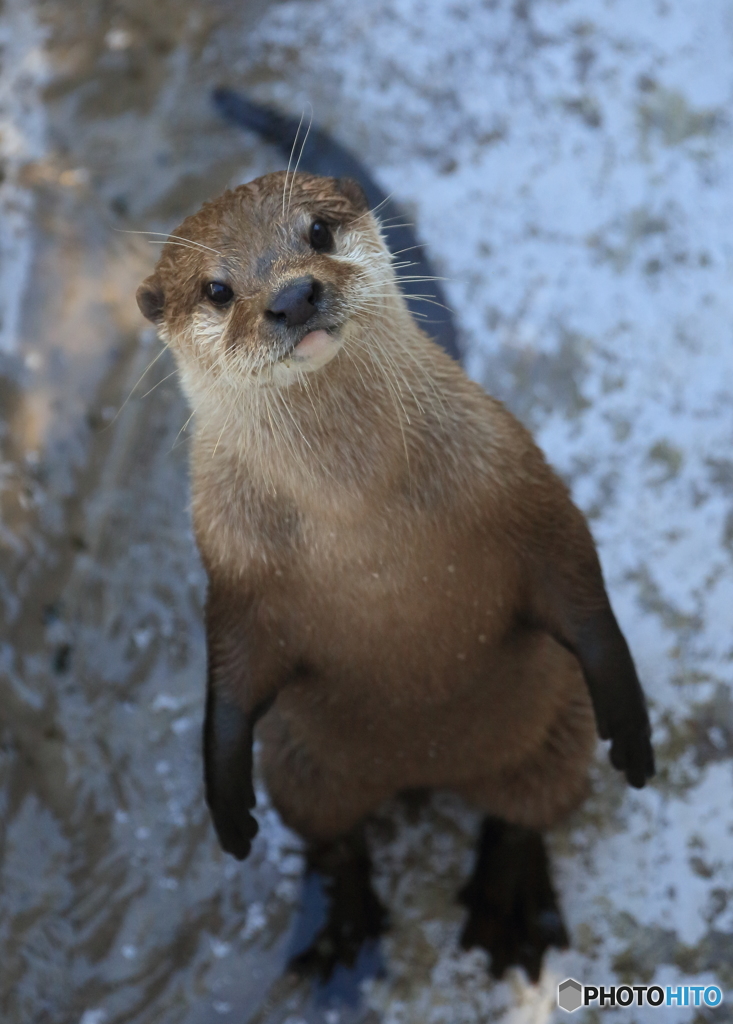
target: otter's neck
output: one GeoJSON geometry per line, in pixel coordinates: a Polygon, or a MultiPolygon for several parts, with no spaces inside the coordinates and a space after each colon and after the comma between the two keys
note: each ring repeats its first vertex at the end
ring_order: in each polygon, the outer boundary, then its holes
{"type": "Polygon", "coordinates": [[[247,479],[248,486],[296,497],[299,492],[337,488],[350,491],[388,487],[407,470],[425,431],[420,429],[427,419],[439,420],[449,396],[445,378],[445,358],[415,325],[403,302],[393,304],[388,316],[372,316],[362,324],[350,322],[341,350],[329,364],[282,387],[272,385],[232,387],[230,383],[205,398],[197,412],[194,474],[215,472],[220,481],[225,465],[234,479],[247,479]]]}

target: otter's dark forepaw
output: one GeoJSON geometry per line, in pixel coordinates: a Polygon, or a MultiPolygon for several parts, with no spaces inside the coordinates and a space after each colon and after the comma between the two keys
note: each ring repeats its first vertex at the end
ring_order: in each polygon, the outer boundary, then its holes
{"type": "Polygon", "coordinates": [[[635,729],[618,730],[613,734],[610,751],[610,759],[613,766],[624,773],[630,785],[636,788],[643,788],[646,783],[655,773],[655,763],[649,723],[646,719],[643,724],[635,729]]]}
{"type": "Polygon", "coordinates": [[[259,829],[258,823],[252,814],[240,807],[229,811],[216,804],[212,809],[212,815],[219,842],[225,852],[230,854],[240,860],[246,859],[250,853],[252,842],[259,829]]]}
{"type": "Polygon", "coordinates": [[[628,646],[609,604],[604,609],[586,618],[582,625],[575,630],[575,640],[569,647],[579,660],[592,701],[599,735],[604,740],[611,740],[610,760],[614,767],[624,773],[630,785],[640,789],[655,772],[654,758],[651,742],[651,728],[645,697],[628,646]]]}
{"type": "Polygon", "coordinates": [[[479,946],[491,954],[490,971],[494,977],[501,978],[509,966],[523,966],[532,982],[538,982],[544,953],[548,947],[567,948],[569,941],[550,879],[544,844],[539,833],[489,817],[483,824],[474,874],[459,894],[459,899],[470,911],[461,939],[463,949],[479,946]]]}
{"type": "Polygon", "coordinates": [[[257,805],[252,778],[252,735],[254,724],[269,705],[265,702],[248,714],[237,704],[222,696],[210,679],[207,694],[207,702],[204,726],[204,775],[206,799],[221,846],[228,853],[241,860],[249,855],[253,839],[258,830],[258,823],[250,812],[257,805]]]}

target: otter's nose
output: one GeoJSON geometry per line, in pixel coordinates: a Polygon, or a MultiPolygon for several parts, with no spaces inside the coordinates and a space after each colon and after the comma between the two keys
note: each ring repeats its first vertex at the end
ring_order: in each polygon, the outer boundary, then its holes
{"type": "Polygon", "coordinates": [[[311,276],[296,279],[290,282],[277,292],[270,302],[266,312],[270,318],[284,323],[289,327],[303,325],[317,312],[317,305],[321,290],[320,284],[311,276]]]}

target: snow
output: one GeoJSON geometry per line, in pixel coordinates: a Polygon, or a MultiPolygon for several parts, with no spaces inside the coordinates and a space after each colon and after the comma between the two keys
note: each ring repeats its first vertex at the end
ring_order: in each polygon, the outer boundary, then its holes
{"type": "MultiPolygon", "coordinates": [[[[454,896],[469,871],[479,816],[445,793],[414,814],[398,803],[383,810],[369,831],[379,891],[393,918],[385,944],[388,975],[365,986],[365,1006],[384,1024],[544,1024],[566,1018],[555,1007],[556,985],[569,975],[589,984],[721,984],[730,1003],[733,959],[733,696],[733,571],[733,235],[733,7],[723,0],[294,0],[269,5],[256,26],[234,32],[235,19],[191,11],[190,35],[172,33],[170,59],[141,49],[143,28],[86,18],[82,5],[50,6],[7,0],[0,14],[0,155],[6,172],[0,190],[1,353],[15,351],[32,253],[31,223],[46,240],[72,307],[52,305],[24,360],[39,380],[63,346],[77,358],[79,417],[87,411],[106,349],[125,346],[93,304],[106,295],[123,334],[133,322],[138,263],[103,265],[91,218],[75,224],[89,248],[87,261],[64,260],[59,232],[38,217],[36,196],[59,185],[107,233],[110,201],[122,196],[134,227],[162,228],[175,205],[238,165],[250,175],[277,165],[274,153],[215,120],[206,90],[223,81],[296,114],[312,103],[316,120],[353,150],[414,219],[456,312],[470,373],[526,421],[590,519],[614,605],[649,696],[660,771],[650,787],[630,791],[599,747],[589,801],[547,839],[573,946],[549,953],[537,988],[516,971],[498,984],[488,978],[485,954],[457,947],[464,913],[454,896]],[[88,92],[110,100],[107,72],[139,54],[161,74],[135,78],[139,105],[83,107],[88,92]],[[81,22],[105,52],[98,65],[76,44],[81,22]],[[61,91],[42,95],[48,77],[61,91]]],[[[91,793],[111,824],[104,857],[74,860],[56,816],[35,793],[9,812],[4,893],[36,902],[2,934],[11,972],[19,949],[25,958],[16,1004],[36,1013],[51,990],[61,1013],[84,1024],[124,1018],[197,1021],[258,1004],[270,1020],[347,1022],[340,1010],[321,1015],[278,985],[303,864],[301,845],[257,790],[260,833],[245,866],[223,858],[210,827],[201,789],[198,725],[203,692],[202,579],[185,513],[185,470],[177,444],[184,411],[164,387],[119,410],[129,436],[112,422],[119,465],[100,475],[88,519],[105,544],[95,551],[93,595],[75,623],[75,660],[66,681],[50,672],[48,650],[29,645],[22,679],[8,644],[2,653],[18,708],[57,707],[70,779],[59,781],[79,849],[97,850],[96,818],[83,813],[91,793]],[[93,964],[76,940],[68,911],[90,892],[109,913],[109,952],[93,964]],[[174,963],[192,926],[202,937],[150,1005],[140,985],[159,962],[174,963]],[[123,919],[108,896],[107,860],[127,867],[120,891],[129,902],[123,919]],[[144,454],[149,478],[121,472],[127,447],[144,454]],[[61,1002],[83,997],[92,976],[100,992],[72,1014],[61,1002]],[[183,653],[173,658],[172,629],[183,653]]],[[[57,504],[77,486],[78,448],[47,445],[40,427],[26,464],[51,482],[43,493],[64,542],[78,529],[57,504]]],[[[603,1010],[608,1023],[660,1020],[651,1008],[603,1010]]],[[[78,393],[62,373],[51,395],[71,405],[78,393]]],[[[71,434],[72,413],[55,413],[49,433],[71,434]]],[[[152,355],[142,348],[125,390],[128,394],[152,355]]],[[[690,1006],[674,1013],[675,1024],[707,1020],[690,1006]]],[[[92,579],[88,552],[76,578],[92,579]]],[[[48,643],[66,641],[59,624],[48,643]]]]}
{"type": "MultiPolygon", "coordinates": [[[[715,981],[715,970],[685,971],[712,930],[731,930],[733,800],[728,733],[721,729],[704,747],[695,729],[718,687],[731,688],[733,587],[731,527],[733,392],[733,161],[731,125],[733,17],[729,3],[545,0],[533,2],[328,1],[276,4],[249,38],[239,67],[276,78],[256,88],[257,98],[295,108],[310,100],[319,119],[363,157],[382,183],[413,215],[446,284],[467,349],[466,363],[474,377],[521,412],[591,520],[614,604],[641,671],[657,732],[660,773],[654,785],[639,793],[624,789],[600,753],[593,799],[552,839],[558,880],[573,935],[594,938],[567,954],[552,954],[538,993],[518,981],[491,986],[472,955],[455,952],[456,928],[424,927],[431,975],[402,989],[417,956],[407,940],[390,940],[390,979],[372,985],[368,997],[389,1024],[406,1021],[546,1021],[553,1017],[554,985],[567,975],[608,985],[621,982],[620,954],[662,929],[674,940],[651,942],[652,976],[661,983],[715,981]],[[547,374],[563,385],[547,399],[547,374]]],[[[413,901],[431,878],[411,866],[407,850],[382,866],[386,891],[401,877],[413,901]]],[[[635,1020],[654,1019],[652,1010],[637,1010],[635,1020]]],[[[629,1020],[628,1011],[614,1011],[607,1018],[629,1020]]],[[[677,1020],[692,1020],[692,1009],[678,1011],[677,1020]]]]}

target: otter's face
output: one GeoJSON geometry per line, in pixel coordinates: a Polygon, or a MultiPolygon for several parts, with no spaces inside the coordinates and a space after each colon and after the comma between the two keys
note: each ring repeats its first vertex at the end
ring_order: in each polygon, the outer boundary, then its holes
{"type": "Polygon", "coordinates": [[[187,219],[169,237],[154,273],[143,282],[136,295],[141,310],[173,348],[179,360],[187,390],[199,391],[227,378],[241,388],[242,382],[286,384],[304,372],[316,371],[334,358],[348,336],[350,323],[365,312],[370,296],[381,293],[380,283],[391,278],[390,259],[361,188],[354,181],[280,172],[267,175],[220,196],[187,219]]]}

